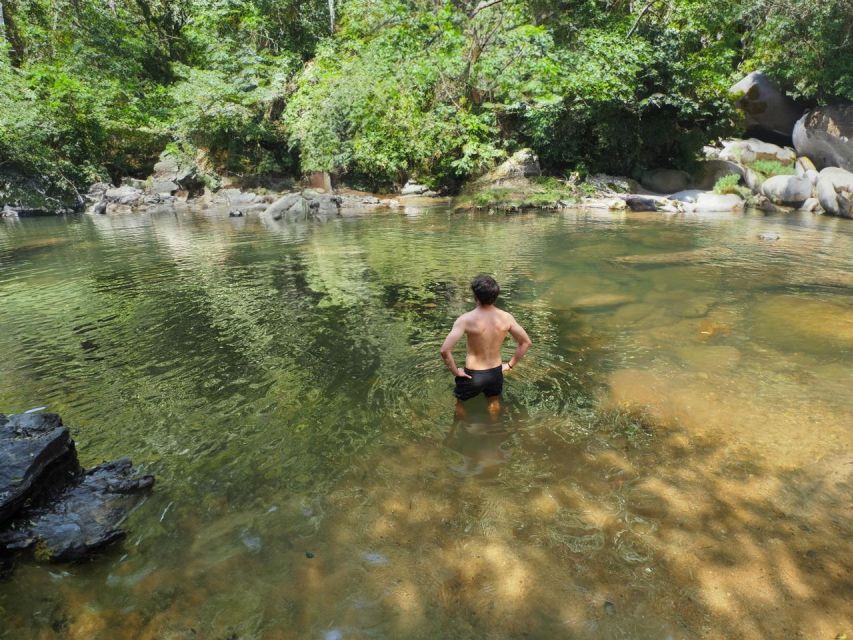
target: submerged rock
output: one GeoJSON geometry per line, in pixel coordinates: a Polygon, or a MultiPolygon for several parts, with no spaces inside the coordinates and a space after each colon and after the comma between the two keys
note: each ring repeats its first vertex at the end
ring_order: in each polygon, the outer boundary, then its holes
{"type": "Polygon", "coordinates": [[[62,561],[79,559],[123,537],[122,523],[138,500],[138,494],[150,488],[154,482],[153,476],[134,477],[131,461],[125,458],[100,465],[87,472],[80,467],[73,441],[58,415],[50,413],[33,413],[0,417],[0,556],[34,547],[36,557],[41,560],[62,561]]]}

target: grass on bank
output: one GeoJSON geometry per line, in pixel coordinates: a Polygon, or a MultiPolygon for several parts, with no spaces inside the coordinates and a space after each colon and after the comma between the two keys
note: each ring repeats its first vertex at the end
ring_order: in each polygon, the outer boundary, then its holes
{"type": "Polygon", "coordinates": [[[510,211],[532,208],[555,208],[579,202],[583,191],[573,185],[554,177],[541,176],[515,181],[510,186],[491,186],[480,188],[473,192],[462,195],[457,201],[457,209],[496,210],[510,211]]]}

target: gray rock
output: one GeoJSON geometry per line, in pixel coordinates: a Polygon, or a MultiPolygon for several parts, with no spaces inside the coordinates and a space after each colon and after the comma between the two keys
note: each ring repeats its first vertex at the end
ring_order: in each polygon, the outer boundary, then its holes
{"type": "Polygon", "coordinates": [[[532,150],[528,149],[520,149],[495,169],[478,179],[476,182],[481,184],[486,183],[498,183],[537,176],[541,175],[541,169],[538,158],[532,150]]]}
{"type": "Polygon", "coordinates": [[[808,157],[802,156],[797,158],[795,165],[796,174],[801,177],[808,174],[811,170],[817,172],[817,169],[811,160],[808,157]]]}
{"type": "Polygon", "coordinates": [[[0,527],[15,515],[21,506],[40,492],[52,466],[74,454],[74,446],[69,434],[58,415],[50,413],[16,414],[8,418],[0,415],[0,527]]]}
{"type": "Polygon", "coordinates": [[[802,109],[798,108],[795,102],[780,91],[773,81],[761,72],[753,72],[731,87],[730,92],[739,96],[736,104],[744,111],[746,118],[746,126],[751,129],[756,129],[780,136],[790,138],[796,121],[802,113],[802,109]]]}
{"type": "Polygon", "coordinates": [[[853,194],[853,173],[837,167],[830,167],[824,169],[820,172],[816,188],[816,194],[820,204],[828,215],[853,218],[853,208],[851,208],[851,194],[853,194]]]}
{"type": "Polygon", "coordinates": [[[812,182],[807,176],[799,177],[795,175],[779,175],[768,178],[762,185],[762,192],[772,203],[800,207],[812,194],[812,182]]]}
{"type": "Polygon", "coordinates": [[[313,192],[307,190],[299,193],[286,194],[274,202],[262,213],[262,217],[271,220],[284,220],[290,222],[307,220],[313,218],[326,218],[340,215],[341,197],[313,192]]]}
{"type": "Polygon", "coordinates": [[[595,188],[597,192],[606,193],[636,193],[640,187],[639,183],[632,179],[618,176],[613,176],[608,174],[598,173],[590,176],[586,178],[585,182],[595,188]]]}
{"type": "Polygon", "coordinates": [[[85,197],[89,202],[96,202],[102,200],[107,191],[113,188],[110,184],[102,182],[96,182],[91,185],[85,197]]]}
{"type": "Polygon", "coordinates": [[[746,183],[746,168],[732,161],[715,158],[711,158],[702,162],[700,170],[695,174],[697,187],[702,190],[711,190],[720,178],[730,175],[739,175],[746,183]]]}
{"type": "Polygon", "coordinates": [[[79,481],[68,486],[46,506],[28,510],[26,518],[0,534],[0,550],[15,551],[35,547],[37,560],[59,562],[78,560],[124,537],[126,532],[121,525],[129,512],[138,503],[138,494],[151,488],[155,482],[153,476],[133,477],[131,460],[124,458],[116,461],[102,464],[85,473],[79,481]]]}
{"type": "Polygon", "coordinates": [[[141,203],[145,195],[143,191],[134,187],[128,186],[122,186],[115,188],[110,188],[103,194],[108,203],[115,204],[134,206],[141,203]]]}
{"type": "Polygon", "coordinates": [[[768,241],[772,241],[779,240],[781,237],[779,233],[773,232],[764,232],[758,235],[759,239],[768,241]]]}
{"type": "Polygon", "coordinates": [[[644,173],[641,178],[641,184],[646,188],[657,193],[672,193],[682,191],[688,188],[691,183],[691,176],[684,171],[672,169],[654,169],[644,173]]]}
{"type": "Polygon", "coordinates": [[[205,186],[204,175],[195,162],[185,158],[181,158],[164,151],[161,155],[159,161],[155,164],[152,175],[149,179],[152,192],[175,196],[180,190],[186,192],[189,197],[194,197],[203,193],[205,186]]]}
{"type": "Polygon", "coordinates": [[[172,195],[176,193],[180,190],[180,186],[175,182],[167,180],[153,180],[151,188],[152,192],[165,195],[172,195]]]}
{"type": "Polygon", "coordinates": [[[810,158],[819,170],[828,167],[839,167],[848,171],[853,171],[853,104],[842,104],[814,108],[796,122],[793,133],[793,141],[798,154],[810,158]]]}
{"type": "Polygon", "coordinates": [[[409,180],[404,186],[400,192],[402,196],[411,196],[424,195],[430,191],[429,187],[409,180]]]}
{"type": "Polygon", "coordinates": [[[731,212],[743,210],[745,201],[735,194],[718,194],[711,192],[704,192],[697,197],[694,210],[697,212],[731,212]]]}
{"type": "Polygon", "coordinates": [[[698,198],[703,192],[703,190],[697,189],[691,189],[689,190],[679,191],[668,196],[668,199],[680,202],[694,204],[697,202],[698,198]]]}
{"type": "Polygon", "coordinates": [[[133,477],[131,461],[125,459],[103,464],[85,473],[79,465],[73,441],[58,415],[49,413],[27,413],[0,418],[0,555],[35,547],[37,559],[56,561],[75,560],[124,536],[121,525],[138,498],[136,494],[151,487],[154,481],[151,476],[133,477]]]}
{"type": "Polygon", "coordinates": [[[744,140],[738,139],[728,140],[723,142],[724,149],[719,153],[719,159],[731,161],[740,164],[748,164],[760,160],[777,161],[784,164],[795,162],[797,156],[796,152],[789,148],[762,141],[754,138],[744,140]]]}
{"type": "Polygon", "coordinates": [[[814,197],[810,197],[800,206],[800,210],[808,212],[814,212],[818,211],[821,207],[820,203],[818,199],[814,197]]]}

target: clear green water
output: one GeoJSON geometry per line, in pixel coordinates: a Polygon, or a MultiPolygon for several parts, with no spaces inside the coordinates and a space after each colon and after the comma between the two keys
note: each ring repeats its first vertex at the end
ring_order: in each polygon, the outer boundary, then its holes
{"type": "Polygon", "coordinates": [[[0,638],[632,638],[783,637],[793,629],[843,629],[849,622],[849,509],[853,372],[853,223],[814,216],[688,218],[573,212],[510,217],[456,214],[440,209],[344,218],[321,224],[263,226],[257,219],[229,219],[213,211],[150,216],[3,221],[0,230],[0,410],[11,413],[45,405],[70,424],[85,466],[126,454],[159,480],[154,494],[131,516],[127,541],[89,564],[39,567],[24,561],[0,587],[0,638]],[[502,304],[527,328],[536,346],[507,381],[504,416],[490,422],[475,400],[466,419],[454,419],[450,378],[437,350],[454,317],[471,306],[466,282],[477,272],[492,272],[503,285],[502,304]],[[776,243],[758,239],[765,230],[782,234],[776,243]],[[763,613],[771,606],[781,609],[772,623],[763,613]]]}

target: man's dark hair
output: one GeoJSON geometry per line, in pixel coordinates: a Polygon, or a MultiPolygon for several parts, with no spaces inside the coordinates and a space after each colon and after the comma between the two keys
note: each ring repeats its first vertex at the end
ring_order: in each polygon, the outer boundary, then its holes
{"type": "Polygon", "coordinates": [[[493,277],[486,275],[479,275],[471,282],[471,288],[477,301],[481,304],[487,305],[494,304],[500,292],[500,287],[493,277]]]}

